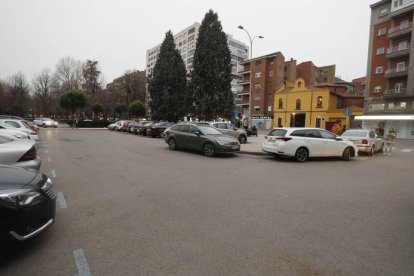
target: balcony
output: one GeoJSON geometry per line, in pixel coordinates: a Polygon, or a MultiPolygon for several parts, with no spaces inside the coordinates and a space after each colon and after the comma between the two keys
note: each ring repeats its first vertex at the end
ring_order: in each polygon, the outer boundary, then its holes
{"type": "Polygon", "coordinates": [[[239,85],[249,85],[250,84],[250,80],[248,79],[243,79],[239,81],[238,84],[239,85]]]}
{"type": "Polygon", "coordinates": [[[386,78],[393,78],[407,76],[408,74],[408,67],[404,66],[405,67],[399,67],[394,69],[390,69],[386,70],[385,75],[386,78]]]}
{"type": "Polygon", "coordinates": [[[383,97],[386,98],[395,98],[404,97],[406,95],[407,89],[405,88],[398,88],[396,89],[384,90],[383,97]]]}
{"type": "Polygon", "coordinates": [[[409,43],[401,45],[392,47],[391,47],[387,49],[387,58],[393,58],[405,56],[410,54],[410,45],[409,43]]]}
{"type": "Polygon", "coordinates": [[[410,34],[412,31],[412,22],[408,22],[410,23],[401,24],[393,27],[388,30],[388,38],[393,38],[407,34],[410,34]]]}
{"type": "Polygon", "coordinates": [[[249,74],[252,72],[249,70],[247,71],[239,71],[238,74],[243,75],[249,74]]]}
{"type": "Polygon", "coordinates": [[[241,90],[243,91],[238,91],[237,94],[238,96],[249,95],[250,95],[250,91],[245,91],[241,90]]]}

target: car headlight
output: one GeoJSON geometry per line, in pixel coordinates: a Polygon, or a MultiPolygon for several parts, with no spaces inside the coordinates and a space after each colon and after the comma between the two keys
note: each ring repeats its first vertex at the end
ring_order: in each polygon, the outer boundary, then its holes
{"type": "Polygon", "coordinates": [[[34,190],[28,189],[13,189],[11,190],[0,190],[0,205],[7,207],[15,208],[28,206],[36,204],[40,202],[41,200],[41,194],[38,192],[34,190]]]}
{"type": "Polygon", "coordinates": [[[220,145],[222,146],[231,145],[231,143],[229,142],[216,139],[215,141],[220,145]]]}
{"type": "Polygon", "coordinates": [[[13,136],[19,139],[27,139],[27,136],[20,134],[16,133],[14,134],[13,135],[13,136]]]}

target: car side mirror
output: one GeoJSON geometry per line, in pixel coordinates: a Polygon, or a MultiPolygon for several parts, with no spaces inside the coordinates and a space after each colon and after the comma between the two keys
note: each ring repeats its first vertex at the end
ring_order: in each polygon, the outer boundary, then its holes
{"type": "Polygon", "coordinates": [[[194,135],[200,136],[202,134],[198,131],[192,133],[196,134],[194,135]]]}
{"type": "Polygon", "coordinates": [[[336,139],[335,140],[339,141],[343,141],[344,140],[340,137],[338,136],[334,138],[336,139]]]}

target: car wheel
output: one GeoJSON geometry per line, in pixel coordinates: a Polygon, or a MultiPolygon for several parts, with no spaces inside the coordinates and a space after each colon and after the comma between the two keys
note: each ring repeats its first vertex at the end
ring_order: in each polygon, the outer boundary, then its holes
{"type": "Polygon", "coordinates": [[[168,141],[168,146],[170,150],[175,150],[177,149],[176,140],[174,138],[170,138],[168,141]]]}
{"type": "Polygon", "coordinates": [[[240,144],[244,144],[248,141],[247,140],[246,136],[242,135],[239,137],[239,142],[240,144]]]}
{"type": "Polygon", "coordinates": [[[59,126],[54,126],[54,128],[57,128],[59,126]]]}
{"type": "Polygon", "coordinates": [[[307,149],[303,147],[302,147],[298,149],[297,150],[295,154],[295,160],[299,162],[304,162],[308,159],[309,155],[308,149],[307,149]]]}
{"type": "Polygon", "coordinates": [[[46,124],[41,125],[45,128],[47,128],[46,124]]]}
{"type": "Polygon", "coordinates": [[[369,156],[373,156],[374,154],[375,149],[374,146],[372,146],[369,151],[368,154],[369,156]]]}
{"type": "Polygon", "coordinates": [[[345,149],[343,153],[342,157],[344,161],[350,161],[351,154],[351,150],[349,147],[345,149]]]}
{"type": "Polygon", "coordinates": [[[213,144],[209,143],[206,143],[203,147],[203,152],[205,156],[209,157],[213,157],[215,153],[215,149],[213,144]]]}

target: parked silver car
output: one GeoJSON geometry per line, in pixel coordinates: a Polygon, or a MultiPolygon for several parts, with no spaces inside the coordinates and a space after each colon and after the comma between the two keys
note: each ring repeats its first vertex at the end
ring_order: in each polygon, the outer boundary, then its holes
{"type": "Polygon", "coordinates": [[[372,156],[376,152],[383,152],[384,146],[384,139],[375,134],[375,132],[371,130],[359,129],[349,129],[342,134],[341,137],[350,141],[354,143],[358,148],[359,152],[363,152],[368,154],[372,156]]]}
{"type": "Polygon", "coordinates": [[[239,129],[233,125],[228,123],[222,122],[199,122],[198,125],[205,124],[207,124],[216,128],[221,132],[224,134],[229,135],[234,137],[238,140],[240,144],[245,144],[247,141],[247,134],[245,130],[243,129],[239,129]]]}
{"type": "Polygon", "coordinates": [[[11,129],[26,133],[29,137],[29,139],[36,141],[38,141],[39,137],[35,131],[30,128],[25,121],[21,120],[13,119],[0,119],[0,126],[5,129],[11,129]]]}
{"type": "Polygon", "coordinates": [[[0,164],[7,165],[15,166],[23,168],[39,170],[41,165],[41,160],[37,155],[37,151],[35,147],[35,142],[28,140],[14,140],[0,135],[0,164]]]}

